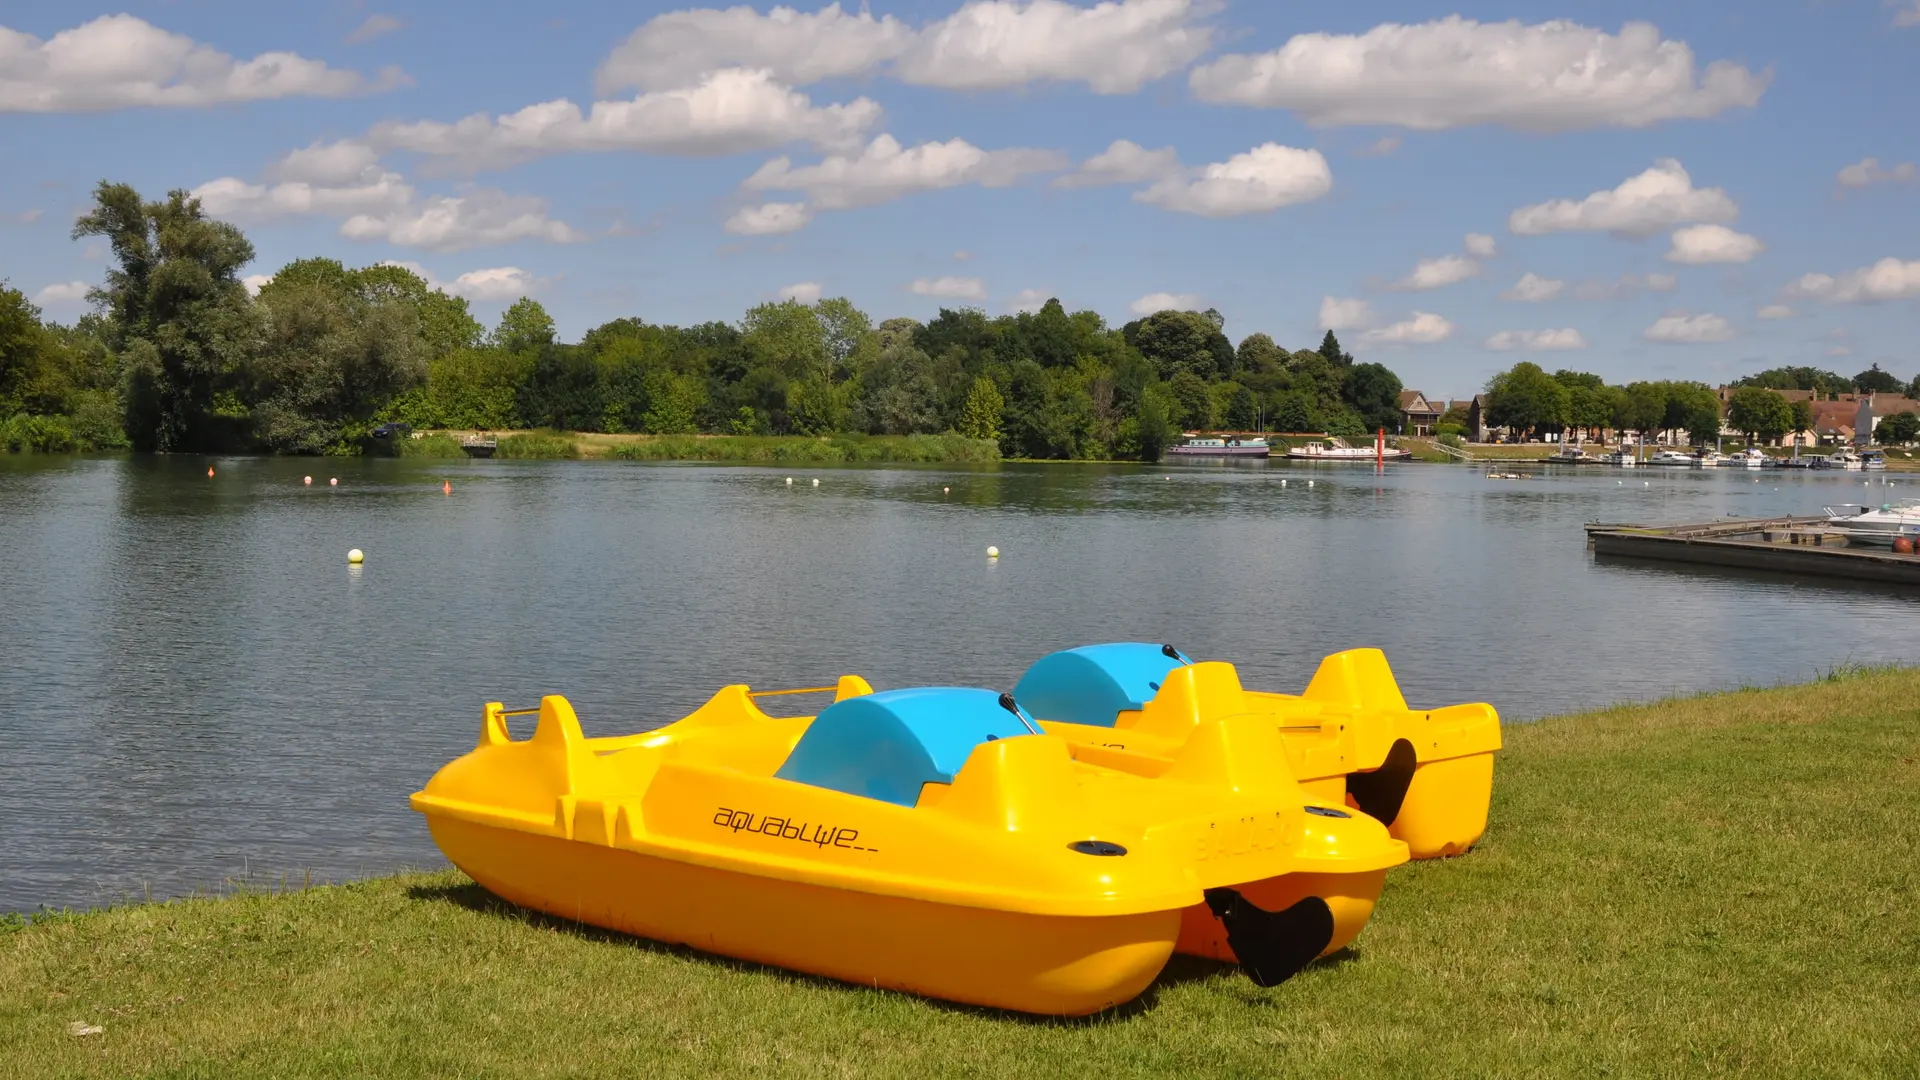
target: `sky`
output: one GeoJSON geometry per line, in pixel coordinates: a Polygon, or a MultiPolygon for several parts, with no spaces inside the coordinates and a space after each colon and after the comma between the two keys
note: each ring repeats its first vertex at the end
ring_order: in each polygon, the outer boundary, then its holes
{"type": "Polygon", "coordinates": [[[1464,397],[1519,359],[1631,378],[1726,380],[1769,366],[1805,364],[1852,374],[1875,362],[1905,379],[1920,369],[1920,0],[1311,5],[1231,0],[876,0],[868,5],[470,4],[376,0],[289,5],[190,0],[107,7],[11,0],[0,11],[0,275],[63,322],[83,314],[85,286],[102,280],[104,246],[69,236],[97,181],[195,191],[210,214],[243,226],[257,248],[253,284],[300,256],[403,263],[469,300],[484,322],[524,293],[541,300],[569,340],[614,317],[675,324],[728,320],[770,299],[847,296],[877,320],[970,305],[998,315],[1057,298],[1119,324],[1164,306],[1219,309],[1233,338],[1263,331],[1287,348],[1315,347],[1325,329],[1432,397],[1464,397]]]}

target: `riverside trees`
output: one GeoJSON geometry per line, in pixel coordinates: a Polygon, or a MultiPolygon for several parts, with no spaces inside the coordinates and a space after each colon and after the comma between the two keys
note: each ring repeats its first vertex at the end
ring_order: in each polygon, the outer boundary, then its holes
{"type": "Polygon", "coordinates": [[[125,444],[147,451],[358,452],[369,429],[385,420],[458,428],[550,427],[607,432],[782,434],[963,432],[996,440],[1009,457],[1153,458],[1185,427],[1275,428],[1352,435],[1399,424],[1399,377],[1379,363],[1357,363],[1328,332],[1316,349],[1287,350],[1262,333],[1234,344],[1218,311],[1159,311],[1114,329],[1095,311],[1071,312],[1052,299],[1035,311],[992,317],[976,309],[943,309],[932,320],[872,320],[845,298],[760,304],[736,322],[680,327],[616,318],[567,343],[540,302],[522,297],[487,331],[460,300],[396,264],[351,268],[331,259],[300,259],[281,268],[253,296],[241,277],[255,250],[237,227],[212,219],[186,191],[149,201],[130,185],[102,182],[72,235],[106,239],[113,259],[90,314],[71,328],[48,323],[21,292],[0,285],[0,418],[9,442],[49,449],[125,444]]]}

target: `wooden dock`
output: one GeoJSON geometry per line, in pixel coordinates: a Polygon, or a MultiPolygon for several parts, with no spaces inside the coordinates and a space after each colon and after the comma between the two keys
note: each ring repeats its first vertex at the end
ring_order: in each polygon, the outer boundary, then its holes
{"type": "Polygon", "coordinates": [[[1596,555],[1621,556],[1729,568],[1920,586],[1920,556],[1894,554],[1889,551],[1847,546],[1844,534],[1829,528],[1825,517],[1733,520],[1666,526],[1594,523],[1585,526],[1588,543],[1596,555]]]}

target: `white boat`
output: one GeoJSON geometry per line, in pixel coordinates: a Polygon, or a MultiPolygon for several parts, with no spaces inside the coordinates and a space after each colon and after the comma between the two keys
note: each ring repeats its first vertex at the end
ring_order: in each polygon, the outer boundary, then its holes
{"type": "Polygon", "coordinates": [[[1168,448],[1166,453],[1171,456],[1250,457],[1269,457],[1269,444],[1262,438],[1204,438],[1194,437],[1181,444],[1168,448]]]}
{"type": "Polygon", "coordinates": [[[1861,453],[1861,469],[1869,471],[1884,471],[1888,467],[1884,451],[1871,450],[1861,453]]]}
{"type": "Polygon", "coordinates": [[[1731,455],[1726,464],[1731,467],[1738,467],[1756,469],[1764,467],[1768,460],[1768,455],[1758,448],[1749,448],[1731,455]]]}
{"type": "Polygon", "coordinates": [[[1603,464],[1630,468],[1638,465],[1632,450],[1621,448],[1610,452],[1604,455],[1599,459],[1603,464]]]}
{"type": "Polygon", "coordinates": [[[1884,504],[1877,508],[1860,505],[1846,505],[1824,508],[1830,525],[1847,536],[1850,544],[1880,547],[1890,547],[1897,536],[1920,540],[1920,499],[1884,504]]]}
{"type": "Polygon", "coordinates": [[[1315,440],[1303,446],[1289,449],[1287,456],[1295,460],[1339,461],[1344,462],[1374,462],[1377,456],[1386,460],[1395,460],[1410,456],[1410,452],[1402,449],[1388,448],[1378,453],[1373,446],[1355,447],[1336,437],[1323,440],[1315,440]]]}
{"type": "Polygon", "coordinates": [[[1555,455],[1546,460],[1555,464],[1591,464],[1601,460],[1588,454],[1578,445],[1570,444],[1562,444],[1555,455]]]}
{"type": "Polygon", "coordinates": [[[1733,463],[1731,458],[1716,451],[1706,449],[1696,460],[1696,464],[1702,467],[1720,467],[1729,465],[1733,463]]]}
{"type": "Polygon", "coordinates": [[[1850,448],[1842,448],[1824,457],[1814,457],[1811,467],[1818,469],[1831,469],[1857,471],[1862,469],[1863,465],[1861,456],[1850,448]]]}
{"type": "Polygon", "coordinates": [[[1663,466],[1675,466],[1692,467],[1697,463],[1695,458],[1690,454],[1677,450],[1662,450],[1655,453],[1648,463],[1652,465],[1663,466]]]}

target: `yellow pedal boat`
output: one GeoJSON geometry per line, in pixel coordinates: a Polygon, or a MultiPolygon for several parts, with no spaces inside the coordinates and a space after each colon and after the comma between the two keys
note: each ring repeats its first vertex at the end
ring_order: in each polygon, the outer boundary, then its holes
{"type": "Polygon", "coordinates": [[[1078,759],[1068,739],[1044,731],[1007,696],[983,690],[928,688],[877,693],[850,675],[831,688],[758,692],[730,685],[687,718],[650,733],[587,739],[567,699],[548,695],[534,711],[485,706],[478,748],[442,768],[411,800],[449,861],[507,901],[597,926],[831,978],[990,1007],[1059,1015],[1083,1015],[1131,1000],[1154,980],[1185,931],[1205,919],[1258,984],[1285,979],[1363,924],[1386,870],[1406,860],[1406,848],[1374,820],[1304,790],[1290,775],[1277,728],[1263,716],[1200,718],[1154,777],[1078,759]],[[772,718],[754,702],[770,693],[833,692],[834,703],[814,718],[772,718]],[[1240,889],[1277,879],[1295,882],[1288,903],[1256,902],[1240,889]],[[531,738],[512,740],[506,718],[538,712],[531,738]],[[1366,912],[1357,912],[1347,893],[1364,895],[1366,912]]]}
{"type": "Polygon", "coordinates": [[[1501,746],[1498,715],[1489,704],[1462,704],[1429,711],[1409,708],[1380,649],[1355,649],[1327,656],[1300,696],[1244,690],[1232,665],[1221,662],[1194,663],[1172,646],[1116,642],[1056,652],[1037,661],[1015,686],[1015,697],[1050,730],[1074,742],[1079,759],[1153,776],[1175,754],[1198,722],[1210,717],[1250,714],[1266,717],[1277,730],[1293,776],[1310,792],[1331,802],[1354,806],[1388,826],[1392,836],[1406,842],[1414,859],[1463,854],[1485,834],[1492,785],[1493,755],[1501,746]]]}

